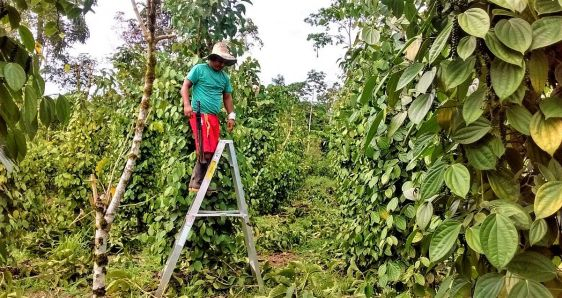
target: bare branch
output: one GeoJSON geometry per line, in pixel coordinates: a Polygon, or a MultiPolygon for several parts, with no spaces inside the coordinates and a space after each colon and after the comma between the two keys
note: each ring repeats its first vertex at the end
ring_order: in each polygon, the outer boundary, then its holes
{"type": "Polygon", "coordinates": [[[140,14],[138,10],[137,5],[135,0],[131,0],[131,3],[136,16],[142,30],[145,40],[148,41],[149,35],[148,31],[140,14]]]}
{"type": "Polygon", "coordinates": [[[115,172],[115,171],[118,166],[120,161],[125,155],[127,151],[127,146],[126,146],[128,142],[131,138],[134,132],[135,123],[134,122],[131,126],[130,132],[127,136],[119,146],[120,150],[116,161],[114,164],[113,168],[112,168],[108,184],[107,189],[105,192],[106,198],[110,198],[110,191],[113,183],[113,179],[115,172]]]}
{"type": "Polygon", "coordinates": [[[169,39],[175,39],[177,37],[176,34],[165,34],[167,35],[162,35],[155,37],[155,41],[156,43],[162,40],[169,39]]]}

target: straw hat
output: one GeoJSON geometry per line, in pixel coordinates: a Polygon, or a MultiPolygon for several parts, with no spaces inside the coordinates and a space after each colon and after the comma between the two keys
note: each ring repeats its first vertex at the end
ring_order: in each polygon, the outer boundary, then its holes
{"type": "Polygon", "coordinates": [[[213,46],[212,53],[206,58],[209,59],[215,58],[217,57],[221,59],[225,60],[225,65],[230,66],[235,64],[237,60],[236,59],[230,52],[227,43],[223,42],[218,42],[213,46]]]}

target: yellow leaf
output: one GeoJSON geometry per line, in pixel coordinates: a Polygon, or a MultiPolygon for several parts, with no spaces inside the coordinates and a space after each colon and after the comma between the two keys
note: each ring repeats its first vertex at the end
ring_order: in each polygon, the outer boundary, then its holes
{"type": "Polygon", "coordinates": [[[537,219],[549,217],[551,215],[557,212],[562,206],[562,181],[552,181],[544,184],[538,189],[535,199],[534,206],[534,211],[537,219]]]}
{"type": "Polygon", "coordinates": [[[531,137],[538,147],[553,156],[556,151],[560,146],[562,142],[562,118],[550,118],[545,120],[541,112],[536,112],[532,119],[531,118],[530,129],[531,137]]]}
{"type": "Polygon", "coordinates": [[[449,129],[452,118],[453,116],[454,110],[455,109],[446,107],[447,108],[438,109],[436,118],[439,125],[444,129],[449,129]]]}
{"type": "Polygon", "coordinates": [[[35,42],[35,51],[37,55],[41,56],[42,54],[42,46],[39,42],[35,42]]]}
{"type": "Polygon", "coordinates": [[[380,217],[384,220],[386,220],[389,216],[390,215],[387,211],[383,211],[380,213],[380,217]]]}
{"type": "Polygon", "coordinates": [[[538,94],[542,94],[546,83],[548,78],[548,71],[549,69],[548,60],[546,56],[542,50],[538,51],[533,51],[531,54],[530,63],[528,63],[529,76],[533,88],[538,94]]]}
{"type": "Polygon", "coordinates": [[[101,159],[97,164],[95,168],[96,173],[99,175],[103,170],[108,161],[108,158],[104,157],[106,158],[101,159]]]}
{"type": "Polygon", "coordinates": [[[411,61],[414,61],[415,57],[416,57],[422,43],[422,39],[420,38],[416,38],[407,48],[405,52],[405,58],[411,61]]]}
{"type": "Polygon", "coordinates": [[[423,234],[421,232],[417,231],[412,241],[412,243],[416,243],[422,240],[423,238],[423,234]]]}
{"type": "Polygon", "coordinates": [[[66,73],[70,72],[71,68],[71,65],[69,64],[65,64],[64,67],[64,72],[66,73]]]}

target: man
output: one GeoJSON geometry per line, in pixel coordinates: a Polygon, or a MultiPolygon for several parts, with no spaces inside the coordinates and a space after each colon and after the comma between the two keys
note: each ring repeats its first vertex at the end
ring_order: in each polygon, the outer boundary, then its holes
{"type": "Polygon", "coordinates": [[[235,116],[232,97],[232,88],[229,76],[222,70],[226,66],[230,66],[236,64],[236,59],[230,52],[225,42],[220,42],[214,45],[212,52],[207,58],[208,62],[195,65],[189,72],[185,80],[181,89],[185,116],[189,119],[196,145],[197,157],[197,161],[193,169],[192,176],[189,183],[189,190],[196,193],[199,189],[210,162],[218,144],[220,132],[220,127],[217,115],[220,111],[223,102],[228,114],[227,128],[229,133],[233,130],[235,123],[235,116]],[[199,125],[197,124],[198,117],[196,117],[197,112],[201,113],[199,125]],[[198,125],[201,129],[201,140],[199,140],[198,133],[198,125]]]}

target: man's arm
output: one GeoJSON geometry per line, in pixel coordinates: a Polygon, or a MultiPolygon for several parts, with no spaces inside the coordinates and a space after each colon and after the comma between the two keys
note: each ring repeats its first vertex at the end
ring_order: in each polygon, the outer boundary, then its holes
{"type": "Polygon", "coordinates": [[[187,118],[190,118],[193,113],[193,110],[190,101],[190,89],[193,85],[191,81],[187,79],[185,79],[180,92],[183,100],[184,114],[187,118]]]}
{"type": "Polygon", "coordinates": [[[227,129],[229,133],[233,130],[235,123],[235,119],[233,101],[231,93],[225,93],[227,92],[223,93],[223,102],[228,115],[227,122],[227,129]]]}
{"type": "Polygon", "coordinates": [[[229,114],[234,111],[233,101],[232,96],[230,93],[223,93],[223,102],[228,115],[229,114]]]}

